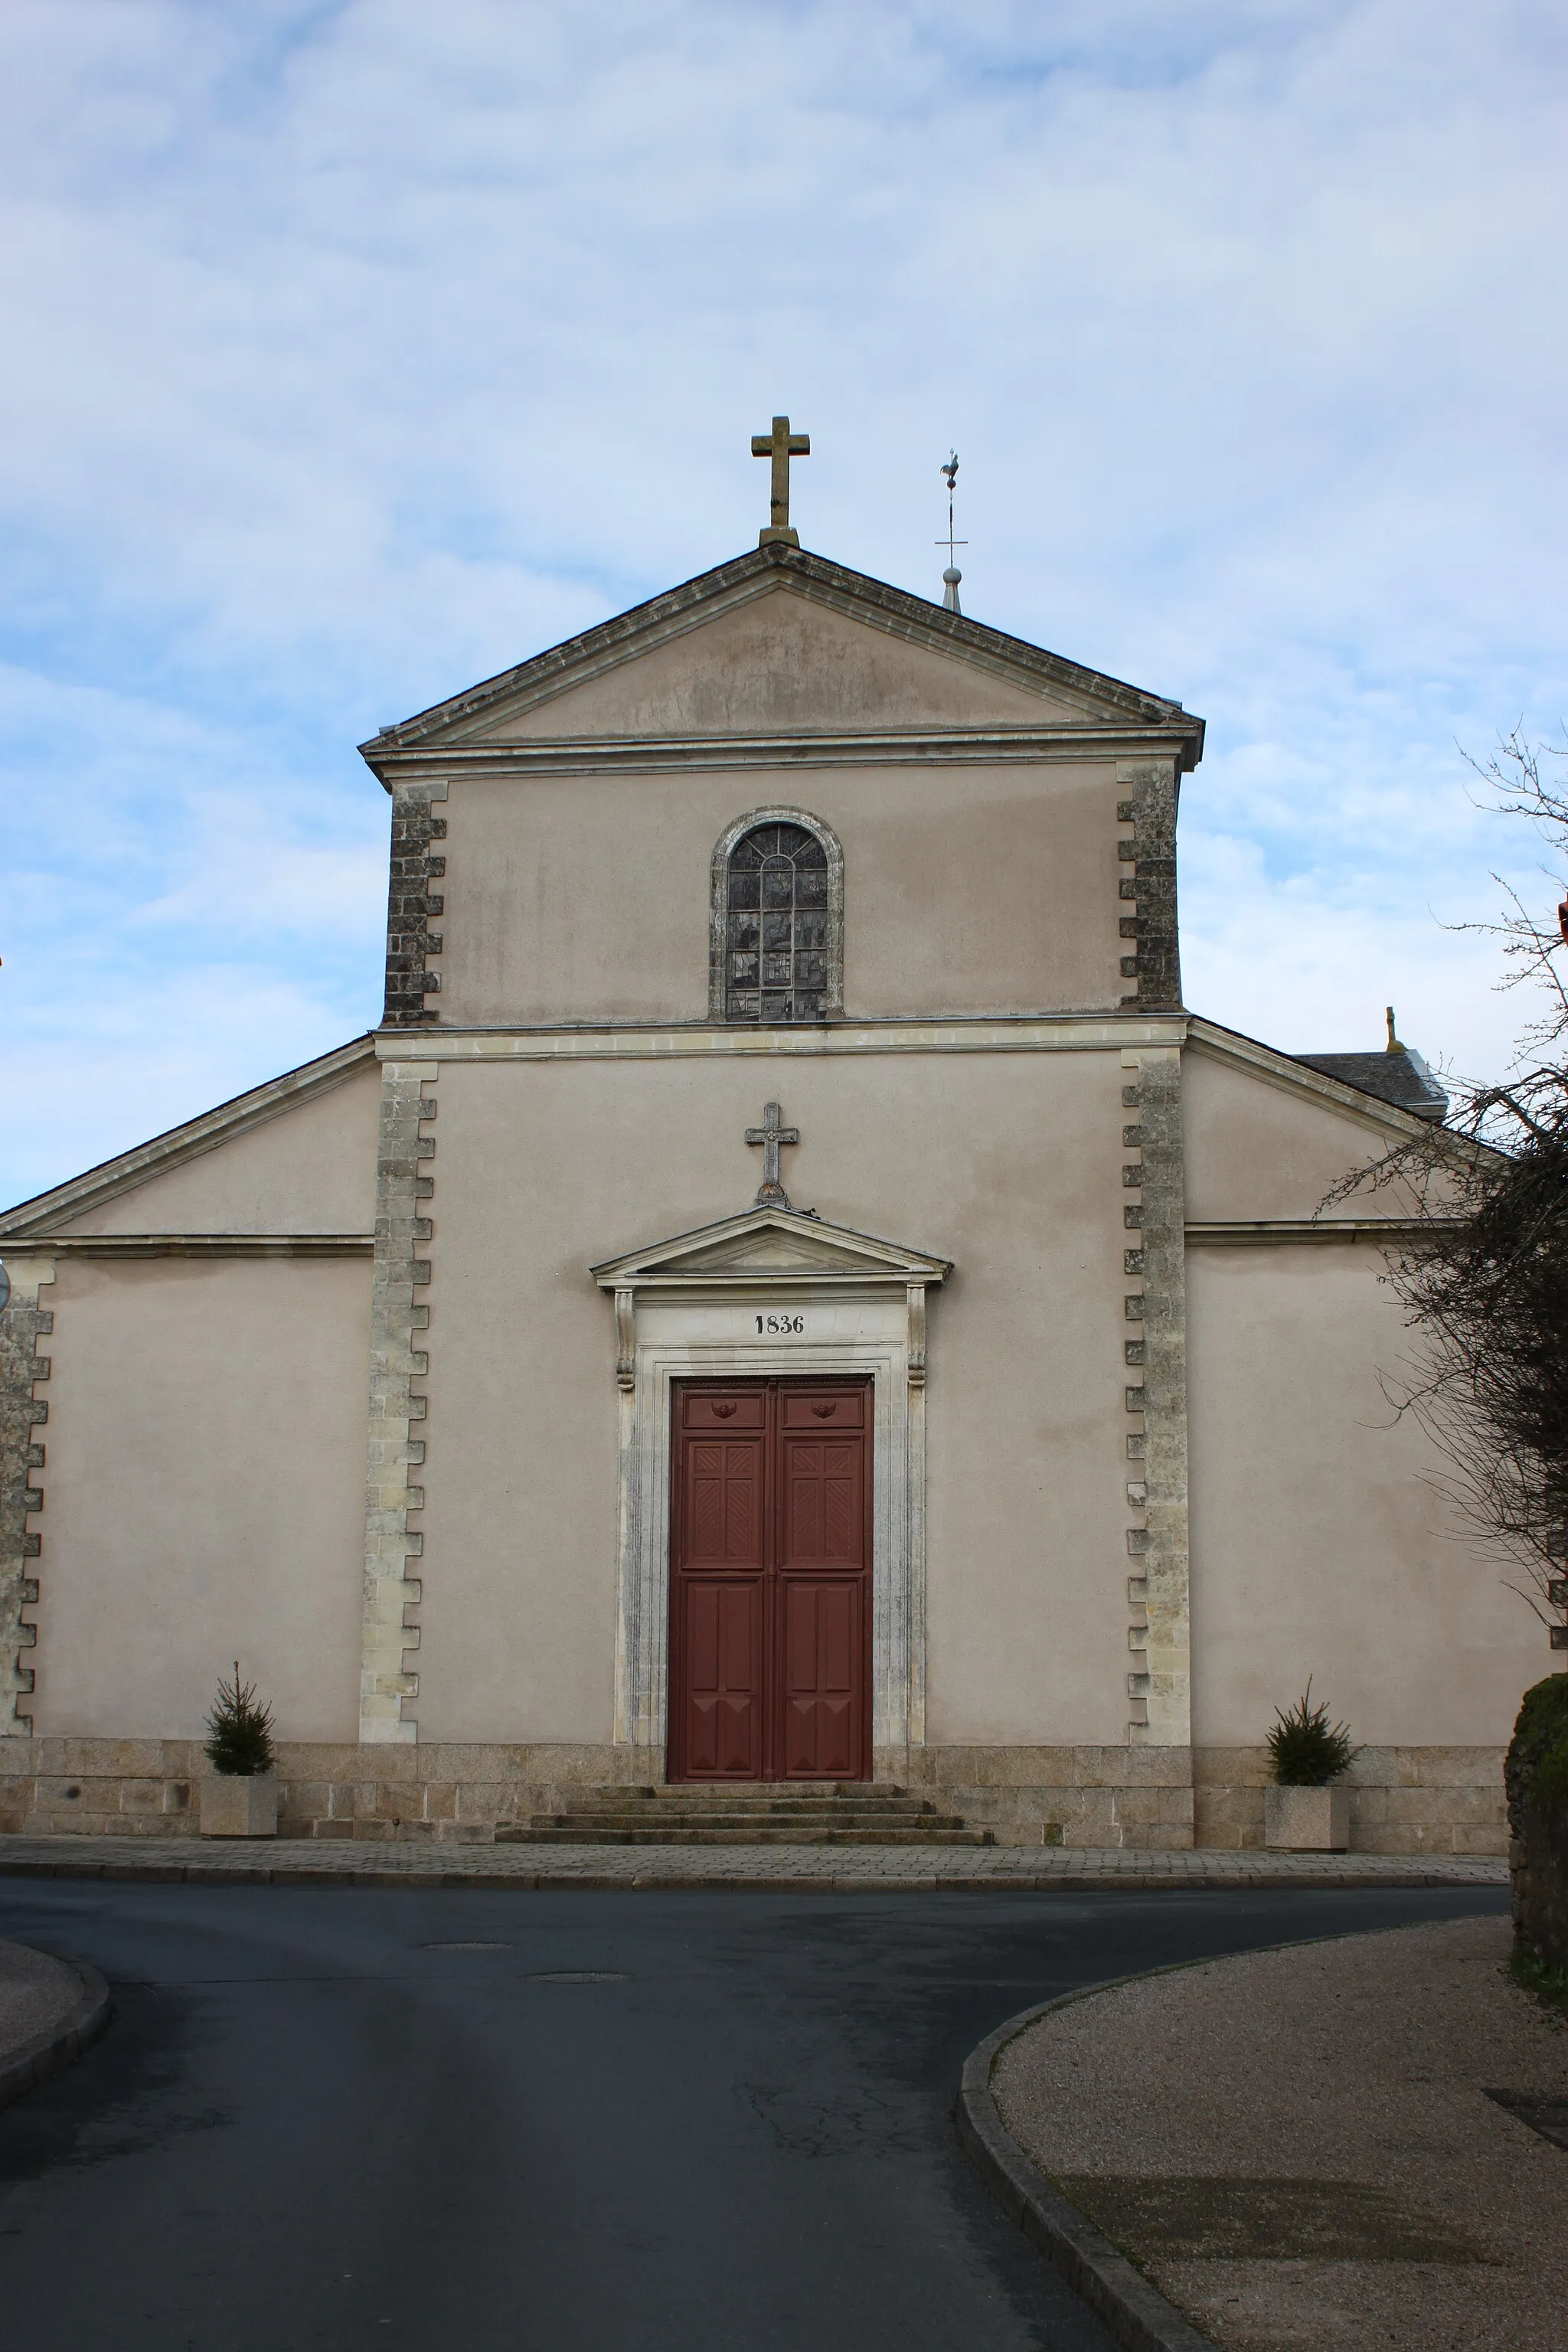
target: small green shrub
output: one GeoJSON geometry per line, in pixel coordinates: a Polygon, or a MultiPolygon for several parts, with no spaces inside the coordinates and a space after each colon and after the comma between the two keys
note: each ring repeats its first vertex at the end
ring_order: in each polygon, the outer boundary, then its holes
{"type": "Polygon", "coordinates": [[[1310,1677],[1302,1698],[1287,1713],[1277,1710],[1277,1721],[1267,1736],[1276,1782],[1284,1787],[1326,1787],[1344,1771],[1358,1752],[1343,1723],[1330,1726],[1326,1706],[1310,1706],[1310,1677]]]}
{"type": "MultiPolygon", "coordinates": [[[[1506,1759],[1504,1773],[1510,1835],[1516,1948],[1523,1963],[1532,1964],[1560,1982],[1568,1982],[1568,1675],[1552,1675],[1525,1693],[1506,1759]]],[[[1550,1999],[1552,1987],[1544,1982],[1531,1987],[1550,1999]]]]}
{"type": "Polygon", "coordinates": [[[1549,1966],[1529,1950],[1516,1948],[1507,1965],[1510,1975],[1522,1989],[1531,1993],[1549,2011],[1568,2018],[1568,1968],[1549,1966]]]}
{"type": "Polygon", "coordinates": [[[271,1708],[258,1704],[254,1684],[241,1684],[238,1664],[236,1660],[232,1683],[220,1681],[217,1697],[208,1716],[205,1752],[215,1772],[224,1776],[253,1777],[271,1770],[274,1761],[271,1708]]]}
{"type": "Polygon", "coordinates": [[[1568,1675],[1554,1675],[1534,1685],[1525,1695],[1515,1727],[1510,1759],[1532,1803],[1543,1813],[1560,1822],[1568,1822],[1568,1675]]]}

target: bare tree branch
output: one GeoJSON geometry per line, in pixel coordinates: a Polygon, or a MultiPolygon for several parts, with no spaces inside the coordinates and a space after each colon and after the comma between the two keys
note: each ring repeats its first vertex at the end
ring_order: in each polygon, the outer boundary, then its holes
{"type": "Polygon", "coordinates": [[[1384,1380],[1384,1392],[1396,1414],[1415,1420],[1446,1465],[1429,1479],[1465,1526],[1514,1559],[1525,1581],[1514,1586],[1545,1623],[1561,1627],[1568,1549],[1568,1071],[1562,1045],[1568,1033],[1568,781],[1542,772],[1542,760],[1568,760],[1568,749],[1531,745],[1516,729],[1485,767],[1476,765],[1494,813],[1528,819],[1555,856],[1543,870],[1561,898],[1550,928],[1502,881],[1505,909],[1499,922],[1453,927],[1499,939],[1507,967],[1499,986],[1536,985],[1546,1002],[1523,1032],[1514,1065],[1501,1082],[1468,1082],[1445,1074],[1453,1107],[1448,1123],[1411,1139],[1336,1186],[1324,1205],[1366,1191],[1394,1191],[1409,1220],[1404,1239],[1390,1251],[1388,1276],[1413,1336],[1413,1353],[1399,1381],[1384,1380]]]}

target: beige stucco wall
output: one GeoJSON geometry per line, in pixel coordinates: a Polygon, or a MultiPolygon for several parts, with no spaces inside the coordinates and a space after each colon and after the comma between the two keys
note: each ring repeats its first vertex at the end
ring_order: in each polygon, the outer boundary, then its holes
{"type": "Polygon", "coordinates": [[[942,1741],[1111,1741],[1125,1738],[1127,1638],[1119,1055],[867,1055],[790,1062],[773,1073],[740,1060],[443,1066],[432,1285],[418,1716],[421,1739],[602,1740],[610,1737],[616,1532],[616,1399],[611,1304],[588,1280],[590,1263],[748,1207],[760,1172],[742,1137],[773,1092],[804,1136],[784,1171],[792,1199],[832,1220],[957,1259],[955,1276],[931,1303],[928,1401],[929,1737],[942,1741]]]}
{"type": "MultiPolygon", "coordinates": [[[[928,1411],[928,1738],[940,1747],[1110,1745],[1125,1739],[1127,1628],[1121,1058],[1118,1052],[866,1054],[828,1055],[442,1065],[431,1310],[418,1716],[421,1740],[605,1742],[610,1737],[615,1616],[616,1399],[611,1306],[587,1276],[590,1263],[743,1209],[754,1193],[760,1158],[742,1139],[772,1093],[804,1136],[784,1172],[798,1206],[957,1260],[931,1308],[928,1411]]],[[[56,1285],[35,1712],[37,1733],[182,1738],[197,1732],[217,1673],[238,1650],[293,1739],[352,1739],[356,1720],[369,1274],[367,1260],[61,1262],[56,1285]]],[[[1371,1246],[1314,1244],[1188,1252],[1194,1737],[1203,1748],[1253,1747],[1308,1674],[1363,1741],[1384,1748],[1501,1742],[1525,1684],[1548,1668],[1536,1621],[1448,1531],[1418,1431],[1394,1425],[1377,1382],[1406,1344],[1371,1246]]],[[[1310,1214],[1358,1120],[1190,1055],[1188,1108],[1200,1215],[1310,1214]],[[1217,1104],[1225,1150],[1204,1129],[1217,1104]]],[[[162,1181],[209,1185],[167,1221],[203,1229],[258,1202],[275,1230],[289,1196],[217,1181],[230,1150],[333,1175],[370,1137],[360,1079],[162,1181]]],[[[331,1226],[319,1188],[296,1220],[331,1226]]]]}
{"type": "Polygon", "coordinates": [[[733,821],[757,806],[797,805],[826,822],[840,838],[845,856],[845,1008],[849,1018],[1114,1008],[1123,993],[1113,761],[959,768],[890,767],[479,778],[458,774],[449,787],[438,1007],[442,1025],[707,1018],[710,858],[715,843],[733,821]]]}
{"type": "Polygon", "coordinates": [[[1396,1380],[1410,1344],[1374,1247],[1360,1244],[1194,1248],[1187,1255],[1194,1740],[1205,1747],[1256,1746],[1312,1675],[1314,1690],[1366,1745],[1486,1745],[1507,1741],[1523,1688],[1552,1668],[1542,1629],[1523,1601],[1503,1589],[1507,1563],[1479,1556],[1421,1475],[1439,1465],[1415,1425],[1396,1421],[1378,1381],[1380,1367],[1396,1380]]]}
{"type": "Polygon", "coordinates": [[[291,1740],[353,1739],[357,1727],[370,1278],[369,1260],[61,1262],[47,1296],[54,1311],[44,1527],[33,1715],[37,1735],[197,1736],[218,1680],[236,1657],[275,1708],[279,1735],[291,1740]]]}
{"type": "Polygon", "coordinates": [[[973,659],[916,646],[869,620],[837,612],[787,581],[773,580],[729,610],[707,611],[694,628],[631,659],[620,658],[611,669],[521,709],[500,706],[476,732],[474,740],[646,736],[1042,723],[1079,715],[1060,698],[1037,693],[973,659]]]}
{"type": "Polygon", "coordinates": [[[374,1059],[370,1059],[330,1089],[286,1108],[259,1126],[247,1129],[58,1228],[69,1234],[275,1233],[370,1233],[374,1220],[380,1071],[374,1059]]]}
{"type": "MultiPolygon", "coordinates": [[[[1312,1093],[1310,1074],[1304,1073],[1302,1085],[1278,1080],[1194,1043],[1184,1055],[1183,1088],[1188,1219],[1198,1222],[1312,1218],[1346,1171],[1383,1157],[1402,1140],[1403,1128],[1379,1118],[1374,1108],[1363,1116],[1312,1093]]],[[[1324,1213],[1336,1218],[1397,1213],[1405,1202],[1385,1192],[1333,1203],[1324,1213]]]]}

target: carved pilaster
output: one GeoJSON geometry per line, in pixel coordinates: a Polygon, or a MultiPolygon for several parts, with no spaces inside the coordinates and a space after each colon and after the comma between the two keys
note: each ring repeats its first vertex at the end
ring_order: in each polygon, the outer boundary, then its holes
{"type": "Polygon", "coordinates": [[[621,1391],[632,1391],[636,1385],[636,1341],[635,1291],[627,1286],[616,1290],[615,1304],[617,1355],[616,1369],[617,1386],[621,1391]]]}
{"type": "Polygon", "coordinates": [[[908,1286],[907,1296],[908,1319],[907,1365],[909,1385],[912,1389],[924,1388],[926,1374],[926,1296],[924,1284],[915,1284],[908,1286]]]}

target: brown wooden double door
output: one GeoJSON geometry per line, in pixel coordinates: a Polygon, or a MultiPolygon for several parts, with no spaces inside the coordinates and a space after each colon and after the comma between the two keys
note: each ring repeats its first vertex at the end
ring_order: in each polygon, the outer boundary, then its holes
{"type": "Polygon", "coordinates": [[[674,1780],[869,1780],[870,1484],[871,1381],[779,1379],[677,1383],[674,1393],[668,1778],[674,1780]]]}

